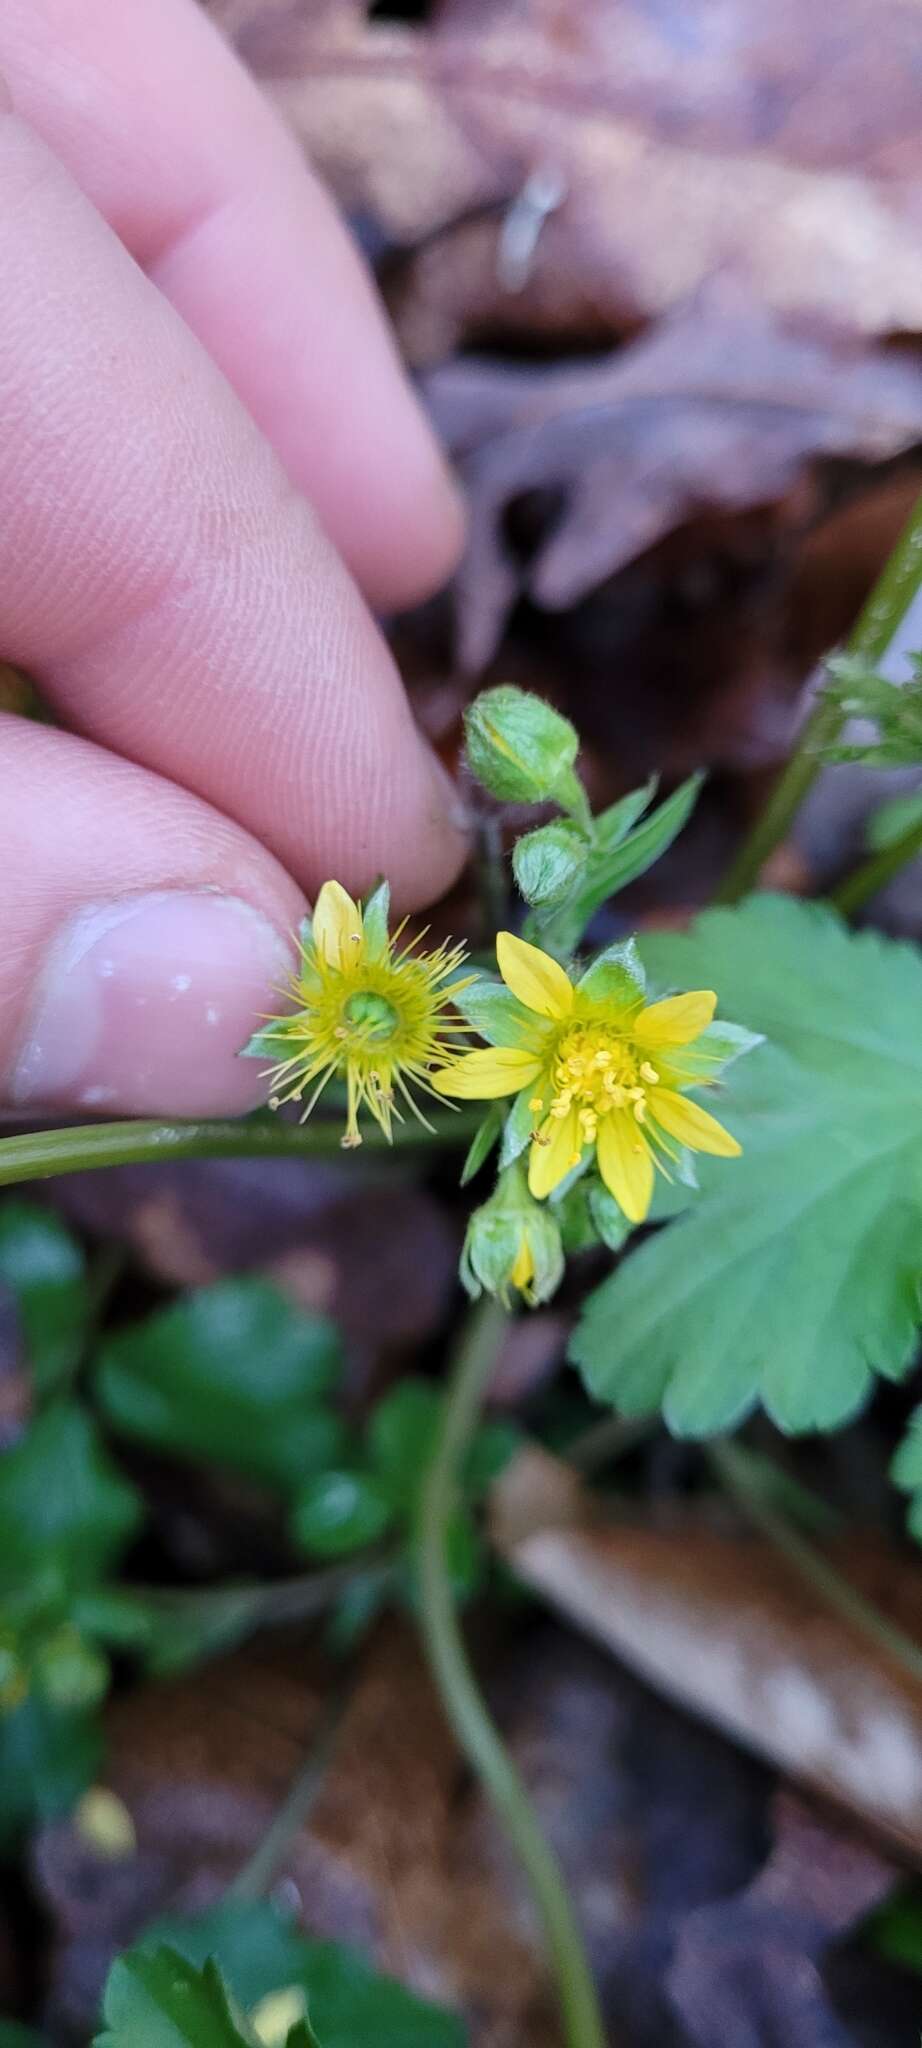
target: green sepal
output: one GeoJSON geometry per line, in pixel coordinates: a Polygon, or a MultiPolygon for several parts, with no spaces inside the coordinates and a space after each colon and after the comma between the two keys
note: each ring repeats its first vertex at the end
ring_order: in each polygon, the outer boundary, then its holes
{"type": "Polygon", "coordinates": [[[514,1162],[526,1148],[532,1137],[534,1129],[534,1115],[530,1107],[536,1083],[532,1082],[520,1091],[506,1120],[501,1147],[499,1163],[501,1171],[514,1162]]]}
{"type": "Polygon", "coordinates": [[[494,1102],[490,1107],[471,1144],[462,1170],[460,1184],[463,1188],[473,1179],[487,1160],[503,1129],[504,1113],[502,1102],[494,1102]]]}
{"type": "Polygon", "coordinates": [[[608,947],[594,959],[577,984],[579,994],[597,1002],[612,1003],[626,1007],[643,1001],[646,989],[646,976],[637,948],[635,938],[608,947]]]}
{"type": "Polygon", "coordinates": [[[622,1248],[633,1227],[618,1204],[600,1179],[593,1177],[587,1184],[587,1197],[590,1214],[597,1233],[602,1242],[609,1250],[618,1251],[622,1248]]]}
{"type": "Polygon", "coordinates": [[[362,910],[363,931],[366,957],[377,960],[386,952],[388,944],[388,927],[390,911],[390,889],[387,881],[382,879],[369,897],[362,910]]]}
{"type": "Polygon", "coordinates": [[[589,1204],[590,1177],[585,1172],[575,1185],[565,1188],[562,1194],[557,1188],[547,1200],[559,1228],[563,1250],[568,1257],[592,1248],[599,1242],[599,1236],[589,1204]]]}
{"type": "Polygon", "coordinates": [[[288,1042],[279,1033],[277,1024],[267,1024],[255,1031],[249,1041],[240,1051],[238,1056],[254,1058],[275,1063],[285,1056],[288,1042]]]}
{"type": "Polygon", "coordinates": [[[308,914],[301,920],[298,930],[298,941],[302,952],[307,952],[314,946],[312,916],[308,914]]]}
{"type": "Polygon", "coordinates": [[[520,1047],[526,1035],[534,1033],[535,1018],[502,981],[483,977],[451,998],[455,1007],[489,1045],[505,1047],[520,1047]]]}
{"type": "Polygon", "coordinates": [[[698,1063],[697,1056],[701,1053],[700,1065],[702,1074],[714,1079],[737,1059],[766,1043],[764,1035],[727,1021],[720,1020],[707,1026],[693,1043],[681,1049],[678,1056],[684,1069],[698,1063]]]}

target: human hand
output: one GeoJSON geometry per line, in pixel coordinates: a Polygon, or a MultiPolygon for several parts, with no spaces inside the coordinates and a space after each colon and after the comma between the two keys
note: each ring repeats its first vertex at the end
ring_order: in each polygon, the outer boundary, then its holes
{"type": "Polygon", "coordinates": [[[362,598],[391,609],[425,595],[447,575],[460,545],[461,512],[439,455],[403,377],[371,290],[344,230],[266,102],[193,0],[7,0],[0,14],[0,69],[9,90],[0,115],[0,653],[34,673],[70,732],[0,716],[0,1096],[14,1104],[196,1115],[247,1108],[260,1088],[253,1066],[234,1057],[285,976],[304,897],[332,874],[356,892],[384,871],[404,909],[434,898],[453,878],[464,855],[448,781],[414,727],[395,667],[362,598]]]}

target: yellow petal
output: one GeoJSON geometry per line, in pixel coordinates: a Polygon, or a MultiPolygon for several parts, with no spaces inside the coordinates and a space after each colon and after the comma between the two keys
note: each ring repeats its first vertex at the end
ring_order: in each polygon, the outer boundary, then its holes
{"type": "Polygon", "coordinates": [[[631,1028],[633,1036],[639,1045],[652,1048],[682,1046],[697,1038],[713,1019],[717,998],[713,991],[703,990],[690,992],[662,1000],[641,1010],[631,1028]]]}
{"type": "Polygon", "coordinates": [[[572,1011],[574,996],[573,987],[563,968],[549,954],[508,932],[499,932],[496,943],[497,959],[501,975],[508,988],[525,1006],[544,1017],[560,1021],[572,1011]]]}
{"type": "Polygon", "coordinates": [[[328,881],[322,887],[317,897],[312,920],[313,939],[318,953],[329,965],[336,967],[347,965],[350,958],[359,956],[363,933],[361,913],[357,905],[337,881],[328,881]]]}
{"type": "Polygon", "coordinates": [[[694,1150],[725,1157],[739,1156],[742,1149],[738,1142],[711,1114],[689,1099],[670,1089],[651,1089],[647,1097],[649,1112],[654,1121],[683,1144],[694,1150]]]}
{"type": "Polygon", "coordinates": [[[535,1055],[520,1049],[502,1047],[478,1049],[463,1055],[451,1064],[429,1075],[428,1083],[438,1094],[466,1099],[490,1099],[515,1093],[540,1073],[540,1061],[535,1055]]]}
{"type": "Polygon", "coordinates": [[[510,1276],[511,1284],[524,1293],[534,1279],[535,1272],[534,1261],[527,1234],[523,1232],[510,1276]]]}
{"type": "Polygon", "coordinates": [[[603,1118],[599,1126],[597,1138],[597,1153],[599,1170],[606,1186],[628,1219],[634,1223],[642,1223],[648,1214],[654,1183],[654,1165],[648,1146],[633,1115],[625,1112],[613,1112],[603,1118]]]}
{"type": "Polygon", "coordinates": [[[531,1143],[529,1162],[529,1190],[538,1200],[546,1197],[570,1172],[582,1147],[582,1140],[576,1110],[572,1109],[564,1118],[548,1117],[531,1143]]]}

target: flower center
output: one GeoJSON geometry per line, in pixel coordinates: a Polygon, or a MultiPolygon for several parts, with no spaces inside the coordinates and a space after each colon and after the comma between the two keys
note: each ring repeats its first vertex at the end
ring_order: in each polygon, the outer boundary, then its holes
{"type": "Polygon", "coordinates": [[[550,1115],[561,1120],[576,1108],[582,1141],[590,1145],[596,1138],[600,1119],[612,1110],[629,1109],[638,1123],[646,1121],[647,1089],[659,1081],[659,1073],[630,1040],[608,1024],[575,1024],[560,1038],[552,1070],[554,1092],[550,1106],[550,1115]]]}
{"type": "Polygon", "coordinates": [[[398,1026],[399,1020],[396,1010],[384,996],[368,991],[360,991],[348,998],[344,1006],[343,1015],[346,1024],[368,1040],[379,1041],[390,1037],[398,1026]]]}

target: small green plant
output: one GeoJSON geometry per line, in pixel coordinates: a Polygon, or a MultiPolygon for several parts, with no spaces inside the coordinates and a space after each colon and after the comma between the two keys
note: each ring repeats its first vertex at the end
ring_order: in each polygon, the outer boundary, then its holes
{"type": "MultiPolygon", "coordinates": [[[[922,848],[920,797],[904,792],[873,819],[869,856],[826,905],[751,892],[823,760],[906,766],[922,759],[922,669],[897,689],[880,667],[920,583],[920,510],[820,696],[801,742],[712,907],[682,932],[633,933],[617,896],[665,852],[693,812],[700,776],[656,803],[652,782],[595,814],[579,773],[579,734],[557,710],[510,684],[483,692],[467,713],[467,766],[497,806],[546,804],[549,816],[513,840],[509,870],[520,900],[492,934],[499,973],[455,944],[429,950],[390,931],[386,882],[358,903],[333,879],[319,892],[287,1006],[257,1026],[245,1055],[265,1062],[269,1107],[241,1123],[103,1125],[0,1140],[0,1182],[150,1157],[256,1153],[327,1157],[346,1146],[460,1159],[460,1186],[478,1185],[464,1218],[459,1275],[472,1302],[445,1379],[404,1375],[356,1425],[339,1405],[340,1335],[255,1276],[220,1281],[100,1335],[93,1277],[75,1240],[49,1213],[17,1200],[0,1213],[0,1281],[12,1291],[31,1371],[34,1416],[0,1467],[0,1804],[8,1843],[37,1818],[67,1810],[99,1768],[99,1708],[116,1659],[159,1673],[207,1655],[271,1620],[322,1615],[342,1651],[387,1601],[417,1617],[449,1718],[516,1842],[539,1913],[569,2048],[602,2048],[599,2002],[566,1886],[467,1664],[457,1609],[489,1583],[482,1505],[517,1436],[480,1415],[514,1307],[578,1296],[570,1355],[594,1401],[624,1417],[661,1416],[675,1436],[724,1439],[756,1410],[786,1434],[835,1430],[917,1362],[922,1305],[922,953],[873,930],[855,932],[845,917],[922,848]],[[125,1574],[145,1504],[117,1461],[126,1444],[230,1472],[264,1492],[290,1545],[291,1573],[270,1584],[158,1589],[125,1574]],[[291,1100],[307,1121],[289,1124],[275,1110],[291,1100]],[[842,736],[854,717],[869,724],[868,738],[842,736]]],[[[205,1921],[157,1927],[113,1967],[98,2048],[351,2048],[378,2037],[424,2048],[461,2048],[459,2023],[342,1953],[287,1929],[268,1907],[229,1900],[205,1921]]],[[[769,1535],[799,1498],[766,1459],[722,1441],[707,1456],[769,1535]]],[[[891,1469],[922,1541],[922,1410],[915,1411],[891,1469]]],[[[874,1612],[841,1588],[801,1528],[787,1527],[786,1549],[873,1634],[874,1612]]]]}

